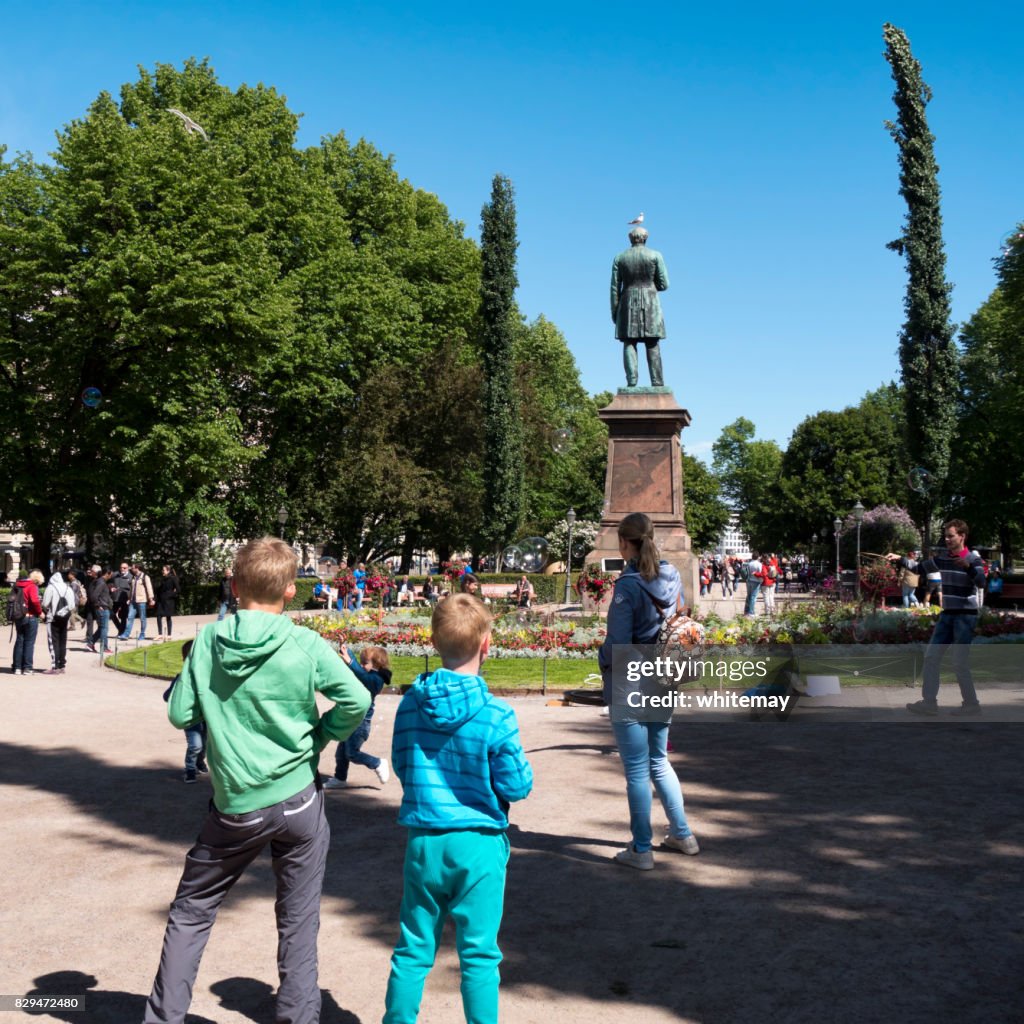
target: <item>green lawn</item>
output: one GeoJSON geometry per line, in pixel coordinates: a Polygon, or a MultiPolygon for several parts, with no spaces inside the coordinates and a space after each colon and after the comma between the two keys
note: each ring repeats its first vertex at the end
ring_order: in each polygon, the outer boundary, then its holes
{"type": "MultiPolygon", "coordinates": [[[[843,686],[883,686],[921,684],[922,652],[894,646],[892,651],[857,652],[854,646],[842,648],[794,647],[793,654],[801,674],[838,675],[843,686]]],[[[596,658],[584,660],[551,659],[545,664],[543,659],[493,659],[485,661],[484,675],[492,689],[539,689],[545,683],[550,689],[585,687],[587,676],[598,672],[596,658]]],[[[181,640],[136,649],[107,658],[107,664],[122,671],[170,680],[181,670],[181,640]]],[[[1024,645],[976,645],[971,650],[972,670],[978,684],[1020,681],[1024,676],[1024,645]]],[[[439,658],[395,657],[391,661],[395,685],[409,683],[420,673],[440,667],[439,658]]],[[[724,685],[731,688],[753,686],[758,680],[724,680],[724,685]]],[[[953,679],[952,658],[947,656],[943,668],[944,682],[953,679]]],[[[709,688],[717,688],[718,680],[706,680],[709,688]]],[[[789,659],[772,659],[780,667],[789,659]]]]}
{"type": "MultiPolygon", "coordinates": [[[[128,673],[170,680],[180,671],[182,660],[181,653],[183,640],[147,646],[108,657],[105,664],[128,673]]],[[[491,687],[497,689],[539,689],[544,683],[544,659],[490,659],[484,665],[484,676],[491,687]]],[[[596,658],[584,660],[550,659],[547,663],[547,687],[564,688],[583,687],[587,676],[598,671],[596,658]]],[[[439,658],[397,657],[391,659],[394,684],[399,685],[410,682],[426,669],[431,670],[441,666],[439,658]]]]}

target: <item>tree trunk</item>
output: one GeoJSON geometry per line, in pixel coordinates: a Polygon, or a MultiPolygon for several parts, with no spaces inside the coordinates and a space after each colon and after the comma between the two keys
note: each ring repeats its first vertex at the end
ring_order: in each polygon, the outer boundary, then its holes
{"type": "Polygon", "coordinates": [[[54,535],[52,524],[29,524],[29,531],[33,538],[33,563],[31,567],[41,569],[45,577],[49,579],[51,553],[53,545],[54,535]]]}

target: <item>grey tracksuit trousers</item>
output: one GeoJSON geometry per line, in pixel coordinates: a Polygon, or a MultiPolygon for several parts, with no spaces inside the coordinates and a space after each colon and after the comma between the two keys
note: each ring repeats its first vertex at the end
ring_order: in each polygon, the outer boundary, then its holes
{"type": "Polygon", "coordinates": [[[238,815],[222,814],[212,805],[194,847],[188,852],[182,877],[169,914],[158,972],[145,1010],[144,1024],[182,1024],[186,1018],[201,957],[221,902],[251,862],[269,843],[277,886],[276,908],[280,986],[277,998],[276,1024],[318,1024],[321,1000],[317,972],[317,942],[320,901],[330,832],[324,812],[323,791],[314,782],[297,794],[273,806],[238,815]]]}

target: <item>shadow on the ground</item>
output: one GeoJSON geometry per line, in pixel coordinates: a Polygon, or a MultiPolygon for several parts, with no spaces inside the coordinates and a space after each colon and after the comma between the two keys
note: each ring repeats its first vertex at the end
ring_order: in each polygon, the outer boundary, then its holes
{"type": "MultiPolygon", "coordinates": [[[[34,981],[35,988],[24,995],[55,996],[85,996],[85,1011],[74,1011],[51,1010],[31,1014],[64,1021],[70,1024],[125,1024],[142,1020],[147,996],[134,993],[101,989],[95,976],[86,972],[74,970],[62,970],[37,977],[34,981]]],[[[191,1013],[186,1016],[186,1024],[216,1024],[208,1018],[191,1013]]]]}
{"type": "MultiPolygon", "coordinates": [[[[246,977],[233,977],[216,982],[210,986],[211,991],[218,997],[223,1008],[235,1012],[258,1024],[275,1024],[275,988],[264,981],[246,977]]],[[[322,998],[320,1024],[362,1024],[359,1017],[339,1006],[329,991],[321,990],[322,998]]]]}
{"type": "MultiPolygon", "coordinates": [[[[658,852],[656,870],[642,874],[612,865],[608,858],[629,833],[619,759],[607,756],[608,723],[596,720],[560,726],[567,742],[534,751],[538,793],[563,784],[574,789],[558,806],[557,830],[515,829],[502,938],[504,987],[543,986],[558,994],[616,1001],[626,1016],[657,1006],[703,1024],[890,1021],[968,1024],[1016,1019],[1024,992],[1024,829],[1020,812],[1024,799],[1018,728],[1008,725],[899,726],[782,724],[679,724],[671,730],[689,815],[703,848],[696,859],[658,852]],[[595,817],[591,793],[620,801],[614,818],[595,817]]],[[[170,791],[166,770],[107,765],[83,752],[0,744],[0,769],[6,782],[60,792],[80,808],[123,831],[127,842],[148,839],[184,848],[199,827],[208,793],[170,791]]],[[[324,896],[353,906],[370,936],[386,950],[396,937],[405,838],[394,822],[394,810],[370,793],[342,792],[327,801],[333,833],[324,896]]],[[[269,985],[237,977],[215,983],[217,995],[259,1024],[269,1020],[269,985]]],[[[268,898],[274,889],[268,860],[262,858],[247,874],[229,899],[268,898]]],[[[143,996],[96,992],[112,1007],[123,1001],[121,1020],[139,1019],[143,996]]],[[[355,1017],[335,1005],[324,1021],[351,1024],[355,1017]]],[[[337,966],[325,961],[320,974],[328,982],[337,966]]],[[[153,893],[154,905],[171,894],[153,893]]]]}

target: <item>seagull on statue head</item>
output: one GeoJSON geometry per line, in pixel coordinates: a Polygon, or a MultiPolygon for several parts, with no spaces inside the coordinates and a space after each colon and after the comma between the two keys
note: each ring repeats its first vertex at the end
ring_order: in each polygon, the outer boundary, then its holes
{"type": "Polygon", "coordinates": [[[642,224],[644,220],[644,213],[640,212],[638,216],[632,220],[628,222],[628,224],[635,225],[642,224]]]}

